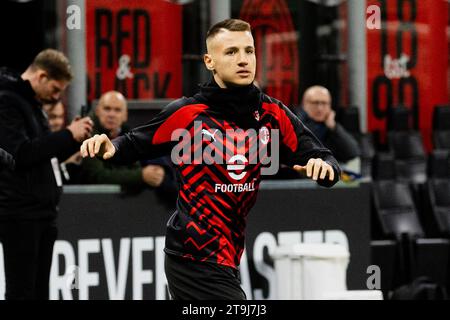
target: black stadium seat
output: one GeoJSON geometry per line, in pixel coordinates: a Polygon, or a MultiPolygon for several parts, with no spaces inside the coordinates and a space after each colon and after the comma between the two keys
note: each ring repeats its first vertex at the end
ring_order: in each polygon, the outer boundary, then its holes
{"type": "Polygon", "coordinates": [[[380,225],[383,235],[389,238],[400,238],[402,234],[408,234],[414,237],[420,237],[424,236],[424,232],[421,226],[411,194],[408,184],[391,180],[387,180],[383,181],[375,181],[373,184],[373,193],[375,210],[376,216],[380,225]]]}
{"type": "Polygon", "coordinates": [[[423,144],[422,139],[422,134],[418,131],[392,131],[388,133],[388,142],[394,155],[396,159],[425,159],[426,155],[423,144]]]}
{"type": "Polygon", "coordinates": [[[450,180],[442,179],[429,179],[421,188],[421,200],[423,204],[420,214],[421,221],[427,237],[441,237],[450,238],[450,180]]]}
{"type": "MultiPolygon", "coordinates": [[[[373,181],[373,221],[378,224],[382,239],[394,239],[397,244],[396,258],[385,261],[392,250],[392,245],[374,247],[372,244],[372,253],[380,263],[390,263],[395,266],[394,279],[399,279],[391,283],[394,287],[403,283],[407,283],[420,276],[427,276],[441,285],[445,286],[449,278],[448,273],[450,245],[450,240],[443,238],[426,238],[424,229],[420,220],[408,183],[391,180],[373,181]],[[433,256],[433,264],[429,264],[430,256],[433,256]]],[[[449,202],[448,196],[444,205],[449,202]]]]}
{"type": "Polygon", "coordinates": [[[425,183],[427,176],[427,156],[423,144],[421,132],[409,130],[411,131],[392,131],[388,132],[388,141],[389,149],[393,152],[395,159],[396,171],[397,179],[401,181],[409,181],[415,183],[425,183]]]}
{"type": "Polygon", "coordinates": [[[367,177],[372,177],[372,161],[375,154],[375,148],[374,139],[372,133],[362,133],[360,127],[360,123],[359,108],[354,106],[348,107],[341,107],[338,112],[337,120],[357,141],[359,145],[361,152],[361,172],[362,176],[367,177]]]}
{"type": "Polygon", "coordinates": [[[450,179],[450,150],[441,149],[437,149],[432,151],[429,158],[428,169],[428,175],[430,178],[441,179],[450,179]]]}
{"type": "Polygon", "coordinates": [[[436,130],[450,130],[450,105],[436,105],[433,111],[433,129],[436,130]]]}
{"type": "Polygon", "coordinates": [[[433,140],[435,149],[445,149],[450,150],[450,105],[443,105],[439,106],[436,106],[433,111],[433,140]]]}
{"type": "Polygon", "coordinates": [[[364,134],[360,134],[357,138],[360,147],[361,153],[361,173],[363,177],[372,177],[372,162],[376,152],[375,149],[374,136],[370,133],[366,133],[364,134]]]}
{"type": "Polygon", "coordinates": [[[450,150],[450,130],[440,130],[438,131],[434,131],[433,133],[433,137],[434,145],[436,149],[445,149],[450,150]]]}
{"type": "Polygon", "coordinates": [[[351,106],[347,107],[341,107],[338,109],[337,120],[347,131],[353,135],[357,134],[356,135],[361,133],[360,125],[359,108],[354,106],[351,106]]]}
{"type": "Polygon", "coordinates": [[[396,174],[397,180],[419,184],[425,182],[427,177],[427,156],[423,144],[421,132],[412,129],[412,124],[411,113],[409,109],[403,106],[388,108],[387,128],[388,148],[393,153],[395,158],[396,174]]]}
{"type": "Polygon", "coordinates": [[[446,150],[434,150],[429,157],[429,179],[422,189],[422,201],[424,205],[421,214],[425,231],[428,236],[439,237],[441,236],[450,238],[450,151],[446,150]]]}
{"type": "Polygon", "coordinates": [[[391,240],[374,240],[370,242],[371,248],[371,263],[379,267],[382,271],[382,275],[380,281],[381,289],[383,293],[385,299],[388,299],[389,291],[397,286],[401,283],[398,278],[395,277],[395,272],[398,268],[398,264],[399,264],[397,252],[398,252],[398,242],[391,240]]]}
{"type": "Polygon", "coordinates": [[[380,181],[385,180],[395,180],[396,178],[395,162],[394,155],[388,152],[377,152],[374,157],[373,162],[373,170],[372,175],[374,180],[380,181]]]}
{"type": "Polygon", "coordinates": [[[414,260],[412,272],[412,277],[417,278],[423,276],[427,276],[433,281],[445,287],[448,283],[449,279],[449,259],[450,241],[447,239],[417,239],[414,248],[414,254],[413,258],[414,260]]]}
{"type": "Polygon", "coordinates": [[[389,108],[387,112],[387,131],[408,131],[412,129],[411,122],[411,114],[408,108],[404,106],[400,105],[398,106],[389,108]]]}

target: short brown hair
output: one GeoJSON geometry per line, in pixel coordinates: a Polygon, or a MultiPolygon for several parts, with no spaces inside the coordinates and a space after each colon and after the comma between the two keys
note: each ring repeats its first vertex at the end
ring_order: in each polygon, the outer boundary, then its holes
{"type": "Polygon", "coordinates": [[[242,20],[238,19],[226,19],[213,25],[208,31],[206,36],[206,40],[213,37],[221,31],[221,29],[225,29],[231,31],[250,31],[251,33],[251,28],[250,24],[242,20]]]}
{"type": "Polygon", "coordinates": [[[30,67],[33,70],[39,69],[43,70],[47,72],[50,79],[56,80],[60,80],[71,81],[73,77],[70,64],[68,59],[62,52],[52,49],[45,49],[38,54],[34,59],[30,67]]]}

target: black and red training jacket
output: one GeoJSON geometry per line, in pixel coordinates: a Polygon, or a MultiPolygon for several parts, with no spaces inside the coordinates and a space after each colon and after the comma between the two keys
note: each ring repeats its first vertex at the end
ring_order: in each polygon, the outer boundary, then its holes
{"type": "Polygon", "coordinates": [[[180,182],[180,188],[177,201],[177,211],[168,219],[165,252],[197,261],[206,261],[237,268],[244,249],[246,220],[247,215],[255,203],[261,179],[262,162],[251,143],[256,143],[260,148],[265,148],[270,153],[274,128],[279,132],[279,147],[274,151],[279,153],[279,162],[289,166],[305,165],[310,158],[320,158],[328,162],[336,173],[333,181],[326,179],[317,181],[322,186],[331,187],[339,180],[340,168],[334,157],[288,108],[279,101],[263,93],[253,85],[241,88],[221,89],[213,81],[200,88],[199,93],[190,98],[184,97],[166,106],[162,112],[144,126],[139,127],[112,141],[117,151],[111,161],[118,163],[127,163],[142,159],[171,155],[175,149],[180,156],[174,160],[180,182]],[[177,129],[190,134],[181,139],[179,134],[175,134],[177,129]],[[244,135],[251,128],[258,136],[244,135]],[[226,139],[235,139],[234,144],[227,143],[226,139]],[[236,132],[234,136],[227,135],[227,132],[236,132]],[[201,154],[203,158],[196,158],[195,154],[201,154]]]}

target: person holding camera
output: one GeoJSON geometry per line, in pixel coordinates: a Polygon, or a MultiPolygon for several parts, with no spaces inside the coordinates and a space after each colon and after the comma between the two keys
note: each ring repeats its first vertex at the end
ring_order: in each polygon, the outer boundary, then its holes
{"type": "Polygon", "coordinates": [[[16,167],[0,171],[0,240],[3,244],[6,288],[5,299],[48,299],[49,291],[49,279],[53,248],[57,235],[56,221],[58,205],[62,188],[62,181],[58,161],[63,161],[77,151],[82,141],[90,136],[93,122],[87,117],[73,121],[67,128],[56,132],[50,132],[47,118],[42,108],[42,104],[57,102],[73,77],[68,59],[60,52],[49,48],[39,53],[25,72],[19,74],[6,68],[0,68],[0,146],[14,158],[16,167]]]}

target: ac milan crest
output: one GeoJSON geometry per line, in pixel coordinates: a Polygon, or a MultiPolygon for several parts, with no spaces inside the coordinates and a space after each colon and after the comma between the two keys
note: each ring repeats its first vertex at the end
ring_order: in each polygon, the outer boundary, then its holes
{"type": "Polygon", "coordinates": [[[259,111],[255,111],[253,114],[255,119],[257,120],[255,121],[259,121],[260,119],[259,111]]]}

